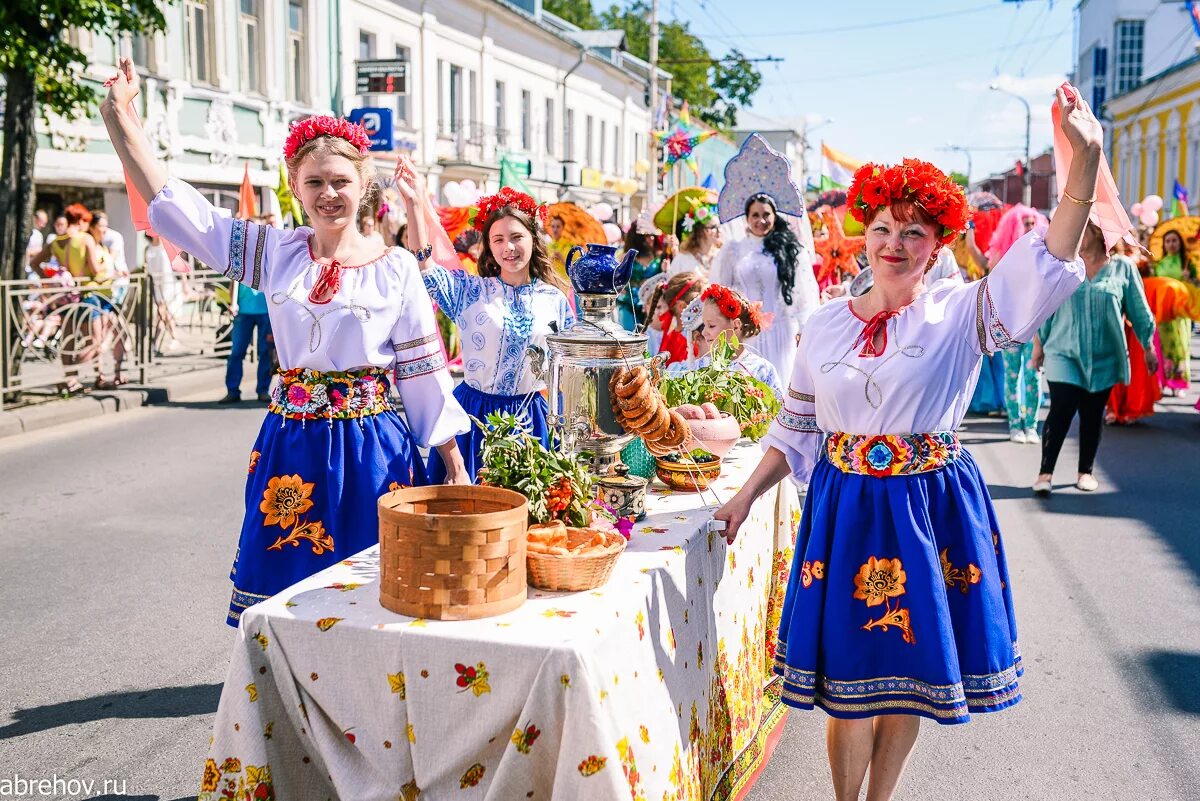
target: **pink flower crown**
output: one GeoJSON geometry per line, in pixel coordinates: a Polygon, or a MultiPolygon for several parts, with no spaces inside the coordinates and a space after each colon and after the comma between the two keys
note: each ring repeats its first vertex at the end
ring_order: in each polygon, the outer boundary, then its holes
{"type": "Polygon", "coordinates": [[[547,223],[548,208],[546,204],[540,204],[530,195],[504,186],[498,193],[481,197],[471,212],[469,219],[475,230],[482,231],[491,215],[506,206],[513,206],[527,215],[544,229],[547,223]]]}
{"type": "Polygon", "coordinates": [[[304,144],[320,136],[331,136],[344,139],[364,154],[368,152],[370,145],[370,138],[363,126],[338,117],[327,115],[319,115],[306,118],[292,123],[289,134],[284,145],[283,152],[284,158],[290,160],[304,144]]]}

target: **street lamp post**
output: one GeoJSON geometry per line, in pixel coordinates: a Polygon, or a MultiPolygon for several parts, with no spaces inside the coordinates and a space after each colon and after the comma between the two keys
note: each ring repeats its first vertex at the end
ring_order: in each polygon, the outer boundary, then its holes
{"type": "Polygon", "coordinates": [[[1024,105],[1026,113],[1025,152],[1024,167],[1022,177],[1023,184],[1022,201],[1025,206],[1031,206],[1031,192],[1032,166],[1030,158],[1031,116],[1031,107],[1027,100],[1022,96],[1007,90],[994,83],[989,86],[990,90],[1006,94],[1017,99],[1024,105]]]}

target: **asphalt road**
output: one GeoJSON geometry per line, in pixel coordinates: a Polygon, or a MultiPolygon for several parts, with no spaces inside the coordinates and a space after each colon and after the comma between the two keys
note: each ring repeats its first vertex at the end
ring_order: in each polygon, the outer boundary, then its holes
{"type": "MultiPolygon", "coordinates": [[[[66,792],[58,798],[155,801],[194,798],[234,634],[223,622],[228,596],[227,572],[240,522],[246,456],[263,414],[262,406],[217,407],[207,402],[187,402],[116,415],[0,442],[0,775],[0,782],[15,777],[96,783],[90,792],[66,792]]],[[[1071,440],[1060,462],[1060,489],[1048,503],[1032,500],[1027,489],[1036,469],[1038,448],[1009,444],[996,421],[972,421],[964,435],[989,479],[1006,536],[1027,670],[1021,705],[956,728],[926,723],[898,801],[974,799],[1197,799],[1200,786],[1200,501],[1200,414],[1174,400],[1146,425],[1106,431],[1098,462],[1102,491],[1088,497],[1069,488],[1075,454],[1071,440]]],[[[824,753],[823,713],[792,713],[775,757],[750,799],[831,799],[824,753]]]]}

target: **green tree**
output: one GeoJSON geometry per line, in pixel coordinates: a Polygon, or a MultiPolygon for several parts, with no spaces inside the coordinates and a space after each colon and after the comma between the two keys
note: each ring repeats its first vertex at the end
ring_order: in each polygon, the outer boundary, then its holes
{"type": "Polygon", "coordinates": [[[969,184],[969,180],[968,176],[960,172],[952,171],[949,176],[952,181],[965,189],[969,184]]]}
{"type": "MultiPolygon", "coordinates": [[[[737,108],[748,105],[762,83],[761,75],[739,50],[733,49],[723,57],[715,59],[702,40],[691,32],[688,21],[662,19],[660,11],[660,33],[659,52],[660,66],[672,74],[671,94],[675,97],[688,102],[693,112],[706,122],[720,128],[730,128],[736,125],[737,108]]],[[[544,9],[585,29],[617,29],[625,31],[628,51],[642,59],[649,60],[649,28],[650,4],[645,0],[634,0],[623,6],[613,4],[597,15],[590,0],[544,0],[544,9]]]]}
{"type": "Polygon", "coordinates": [[[73,30],[85,30],[103,37],[119,38],[121,34],[152,32],[164,29],[165,20],[156,0],[3,0],[0,7],[0,70],[5,80],[3,147],[0,153],[0,278],[21,278],[26,246],[30,233],[34,199],[34,169],[37,146],[36,120],[51,113],[69,117],[92,110],[99,95],[81,76],[88,56],[70,43],[67,34],[73,30]]]}

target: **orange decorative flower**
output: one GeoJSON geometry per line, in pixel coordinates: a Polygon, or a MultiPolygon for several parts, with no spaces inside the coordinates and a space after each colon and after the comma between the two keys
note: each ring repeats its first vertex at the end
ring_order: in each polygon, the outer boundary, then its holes
{"type": "Polygon", "coordinates": [[[947,547],[942,550],[940,556],[944,579],[948,589],[958,585],[962,594],[966,594],[970,586],[979,583],[981,579],[981,569],[973,563],[968,563],[967,567],[961,569],[954,566],[949,560],[947,547]]]}
{"type": "Polygon", "coordinates": [[[248,474],[252,474],[255,470],[261,454],[259,451],[252,451],[248,467],[248,474]]]}
{"type": "Polygon", "coordinates": [[[310,497],[316,483],[304,482],[299,475],[271,477],[259,508],[265,515],[264,525],[269,526],[278,524],[285,529],[295,523],[297,516],[309,510],[314,505],[310,497]]]}
{"type": "Polygon", "coordinates": [[[485,773],[485,766],[477,762],[469,768],[463,775],[460,780],[460,789],[477,786],[482,779],[485,773]]]}
{"type": "Polygon", "coordinates": [[[590,755],[578,765],[578,770],[581,775],[585,777],[589,777],[596,774],[605,767],[607,761],[606,757],[595,755],[590,755]]]}
{"type": "Polygon", "coordinates": [[[890,626],[895,626],[901,630],[904,642],[915,645],[915,635],[911,627],[909,610],[900,608],[899,601],[894,608],[885,603],[885,612],[880,618],[870,621],[862,627],[865,631],[878,628],[882,631],[886,632],[890,626]]]}
{"type": "Polygon", "coordinates": [[[220,781],[221,773],[213,759],[210,758],[206,760],[201,787],[201,792],[215,792],[220,781]]]}
{"type": "Polygon", "coordinates": [[[899,558],[891,559],[877,559],[873,555],[861,567],[855,578],[856,589],[852,597],[865,601],[869,607],[883,604],[887,598],[895,598],[905,593],[906,574],[899,558]]]}
{"type": "Polygon", "coordinates": [[[267,546],[267,550],[282,550],[283,545],[291,545],[298,548],[301,539],[307,539],[311,544],[313,554],[318,556],[334,549],[334,538],[326,532],[321,521],[298,523],[286,537],[279,537],[272,545],[267,546]]]}

